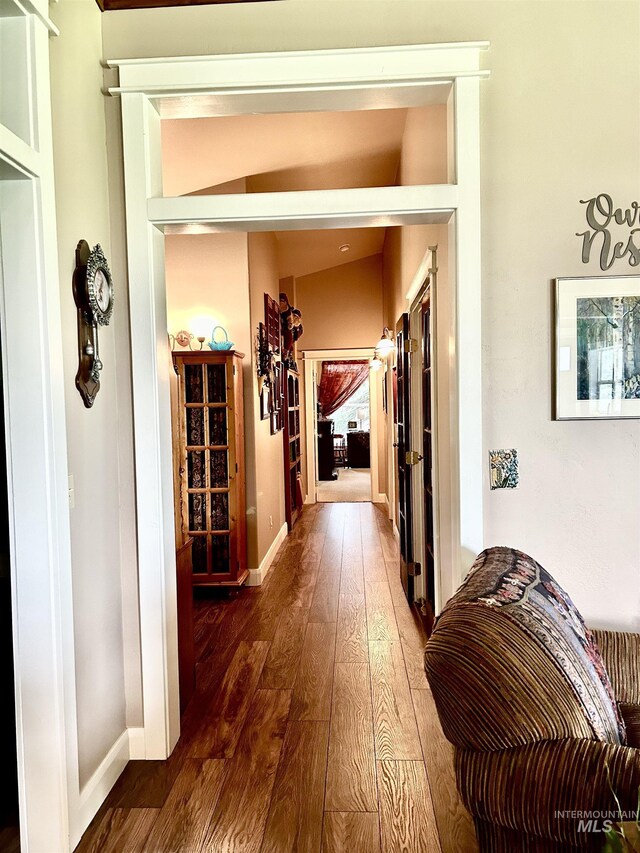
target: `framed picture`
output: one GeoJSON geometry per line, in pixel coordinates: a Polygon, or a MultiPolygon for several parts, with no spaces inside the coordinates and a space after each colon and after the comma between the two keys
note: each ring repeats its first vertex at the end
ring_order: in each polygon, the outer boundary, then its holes
{"type": "Polygon", "coordinates": [[[556,344],[555,351],[555,419],[640,418],[640,275],[605,277],[560,278],[555,281],[556,344]]]}
{"type": "Polygon", "coordinates": [[[279,304],[267,293],[264,294],[266,336],[268,347],[273,353],[280,353],[280,337],[281,321],[279,304]]]}
{"type": "Polygon", "coordinates": [[[271,434],[275,434],[284,428],[284,419],[283,396],[284,396],[282,366],[281,362],[275,362],[273,368],[273,384],[271,406],[271,434]]]}
{"type": "Polygon", "coordinates": [[[262,386],[260,397],[260,405],[261,419],[265,420],[269,418],[271,413],[271,388],[268,382],[266,380],[262,386]]]}

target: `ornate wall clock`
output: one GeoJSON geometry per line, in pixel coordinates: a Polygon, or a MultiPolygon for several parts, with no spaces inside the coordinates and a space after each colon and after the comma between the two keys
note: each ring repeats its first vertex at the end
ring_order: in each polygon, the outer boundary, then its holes
{"type": "Polygon", "coordinates": [[[100,372],[103,366],[99,356],[98,327],[108,325],[113,311],[114,293],[112,278],[107,261],[99,244],[91,250],[86,240],[80,240],[76,250],[76,265],[73,276],[73,293],[78,315],[78,344],[79,364],[76,376],[76,385],[86,407],[90,408],[94,402],[100,387],[100,372]]]}

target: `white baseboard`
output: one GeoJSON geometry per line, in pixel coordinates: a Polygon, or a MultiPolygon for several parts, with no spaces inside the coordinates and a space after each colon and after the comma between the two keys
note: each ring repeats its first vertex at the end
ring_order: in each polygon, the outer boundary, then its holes
{"type": "Polygon", "coordinates": [[[143,760],[146,758],[145,739],[145,732],[143,727],[128,727],[129,741],[129,756],[130,760],[143,760]]]}
{"type": "Polygon", "coordinates": [[[313,504],[316,502],[310,494],[307,494],[304,500],[304,504],[307,505],[313,504]]]}
{"type": "Polygon", "coordinates": [[[79,831],[82,835],[106,798],[111,789],[124,769],[130,757],[129,736],[129,730],[125,730],[118,738],[96,770],[81,790],[79,800],[79,831]]]}
{"type": "Polygon", "coordinates": [[[250,569],[246,584],[248,586],[257,586],[261,585],[269,570],[276,554],[281,544],[286,538],[288,534],[288,530],[286,521],[282,526],[257,569],[250,569]]]}

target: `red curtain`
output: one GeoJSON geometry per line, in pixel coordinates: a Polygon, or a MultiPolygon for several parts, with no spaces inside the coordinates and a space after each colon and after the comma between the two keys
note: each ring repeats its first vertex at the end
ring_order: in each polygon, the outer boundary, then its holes
{"type": "Polygon", "coordinates": [[[369,361],[325,361],[322,365],[322,371],[318,396],[322,417],[327,418],[344,404],[358,389],[369,376],[369,361]]]}

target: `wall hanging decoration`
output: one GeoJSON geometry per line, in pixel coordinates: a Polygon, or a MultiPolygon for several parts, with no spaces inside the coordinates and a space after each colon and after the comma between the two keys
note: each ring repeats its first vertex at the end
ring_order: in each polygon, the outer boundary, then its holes
{"type": "Polygon", "coordinates": [[[582,237],[582,263],[590,263],[592,252],[599,252],[599,264],[603,271],[609,270],[615,261],[627,259],[630,267],[640,266],[640,203],[634,200],[628,208],[623,209],[615,206],[612,198],[605,192],[589,199],[580,200],[580,204],[586,205],[585,216],[588,227],[585,231],[576,232],[576,236],[582,237]]]}
{"type": "Polygon", "coordinates": [[[271,434],[273,435],[283,429],[284,425],[284,395],[282,371],[282,363],[276,360],[273,366],[273,373],[271,403],[271,434]]]}
{"type": "Polygon", "coordinates": [[[114,291],[112,279],[107,261],[99,243],[91,250],[86,240],[80,240],[76,249],[76,265],[72,279],[73,295],[77,310],[79,366],[76,376],[76,386],[87,408],[92,407],[100,388],[100,376],[103,366],[99,354],[98,326],[108,326],[111,317],[114,301],[114,291]]]}
{"type": "Polygon", "coordinates": [[[270,350],[274,353],[280,353],[280,312],[278,303],[267,293],[264,294],[265,314],[265,325],[267,341],[270,350]]]}
{"type": "Polygon", "coordinates": [[[261,419],[264,420],[270,418],[272,410],[272,393],[273,379],[274,355],[269,346],[266,327],[264,323],[259,323],[256,338],[256,368],[258,379],[258,391],[260,399],[260,405],[261,419]]]}
{"type": "Polygon", "coordinates": [[[280,310],[282,341],[282,360],[286,367],[290,369],[297,370],[294,346],[303,334],[302,316],[300,311],[291,305],[286,293],[280,293],[280,310]]]}
{"type": "Polygon", "coordinates": [[[501,489],[513,489],[517,487],[519,483],[518,462],[518,454],[516,449],[512,449],[489,450],[490,468],[490,486],[492,490],[501,489]]]}
{"type": "Polygon", "coordinates": [[[640,418],[640,276],[635,276],[560,278],[555,281],[556,334],[555,361],[555,419],[560,419],[640,418]]]}

